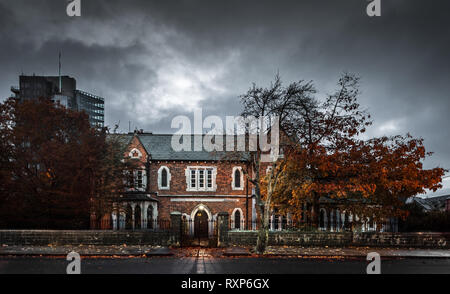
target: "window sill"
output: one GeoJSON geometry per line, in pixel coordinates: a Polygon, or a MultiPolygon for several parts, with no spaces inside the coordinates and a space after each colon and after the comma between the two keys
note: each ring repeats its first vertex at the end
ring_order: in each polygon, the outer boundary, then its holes
{"type": "Polygon", "coordinates": [[[232,187],[232,190],[237,191],[243,191],[244,189],[244,187],[238,187],[240,188],[232,187]]]}
{"type": "Polygon", "coordinates": [[[190,188],[186,189],[186,191],[191,192],[214,192],[217,190],[215,189],[195,189],[190,188]]]}

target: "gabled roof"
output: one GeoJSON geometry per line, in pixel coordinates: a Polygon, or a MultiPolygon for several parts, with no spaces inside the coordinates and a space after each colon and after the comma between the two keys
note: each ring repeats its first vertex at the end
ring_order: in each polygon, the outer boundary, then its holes
{"type": "Polygon", "coordinates": [[[411,199],[411,203],[413,201],[420,205],[421,207],[427,211],[434,210],[439,210],[444,208],[445,206],[445,201],[450,198],[450,195],[443,195],[443,196],[424,198],[423,198],[416,196],[411,199]]]}
{"type": "Polygon", "coordinates": [[[117,140],[122,146],[123,144],[124,151],[123,149],[124,153],[126,149],[130,143],[133,136],[132,134],[107,134],[106,139],[108,141],[117,140]]]}
{"type": "MultiPolygon", "coordinates": [[[[202,151],[194,151],[194,144],[195,140],[194,137],[201,137],[202,139],[207,135],[190,135],[191,151],[175,151],[172,147],[172,140],[173,134],[163,134],[141,133],[136,133],[136,135],[147,152],[150,156],[150,160],[172,160],[176,161],[180,160],[187,161],[212,161],[227,160],[226,153],[228,153],[224,151],[210,152],[205,150],[203,145],[202,151]]],[[[128,145],[135,134],[122,134],[121,140],[128,145]]],[[[241,161],[245,161],[248,156],[247,152],[236,152],[237,156],[233,157],[241,161]]],[[[224,150],[226,142],[225,137],[223,138],[224,150]]]]}

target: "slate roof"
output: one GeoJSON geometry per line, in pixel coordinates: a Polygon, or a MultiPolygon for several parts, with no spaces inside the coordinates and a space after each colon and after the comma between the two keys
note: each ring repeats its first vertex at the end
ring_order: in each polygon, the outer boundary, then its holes
{"type": "MultiPolygon", "coordinates": [[[[171,145],[173,134],[163,134],[141,133],[136,134],[152,160],[196,161],[207,161],[230,160],[244,161],[248,158],[248,154],[245,152],[237,152],[233,153],[232,157],[224,151],[216,151],[212,152],[206,151],[203,147],[202,151],[194,151],[194,144],[195,140],[193,136],[197,137],[201,136],[202,140],[206,135],[191,135],[191,151],[174,151],[171,145]]],[[[133,134],[125,134],[120,138],[125,142],[130,142],[133,137],[133,134]]],[[[226,141],[224,136],[223,141],[224,146],[223,150],[225,150],[225,145],[226,141]]]]}
{"type": "Polygon", "coordinates": [[[108,141],[117,140],[122,146],[123,144],[124,151],[123,149],[124,153],[126,149],[130,143],[132,138],[133,138],[133,135],[127,134],[109,134],[106,136],[106,140],[108,141]]]}
{"type": "Polygon", "coordinates": [[[445,208],[445,201],[450,198],[450,195],[443,195],[443,196],[424,198],[422,198],[417,196],[410,198],[412,199],[406,203],[417,202],[423,209],[427,211],[434,210],[441,210],[445,208]]]}

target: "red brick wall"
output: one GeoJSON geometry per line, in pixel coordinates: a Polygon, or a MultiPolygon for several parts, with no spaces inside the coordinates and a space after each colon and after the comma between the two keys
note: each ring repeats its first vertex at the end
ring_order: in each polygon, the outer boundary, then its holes
{"type": "MultiPolygon", "coordinates": [[[[128,157],[131,150],[135,148],[141,152],[142,156],[139,160],[141,167],[145,166],[146,162],[150,160],[148,175],[147,185],[149,193],[156,192],[158,193],[157,199],[159,200],[158,209],[158,215],[159,219],[170,219],[170,212],[177,211],[190,215],[197,205],[202,204],[209,209],[212,215],[222,212],[228,212],[230,216],[235,208],[240,208],[243,214],[242,217],[246,219],[246,213],[248,210],[248,220],[251,220],[252,212],[252,185],[249,183],[248,192],[248,209],[246,206],[247,182],[246,177],[243,177],[243,190],[232,190],[232,176],[233,167],[237,167],[246,168],[244,163],[238,162],[232,162],[176,161],[151,161],[145,149],[140,142],[137,136],[134,136],[127,150],[124,155],[128,157]],[[185,171],[188,166],[208,166],[217,168],[216,187],[216,191],[187,191],[187,187],[185,171]],[[165,166],[169,168],[171,177],[169,190],[158,190],[158,171],[161,166],[165,166]],[[179,199],[189,200],[191,201],[171,201],[171,199],[179,199]],[[209,199],[224,200],[217,202],[206,201],[209,199]],[[192,201],[193,199],[204,198],[205,201],[192,201]]],[[[266,172],[267,164],[262,164],[261,169],[261,177],[265,176],[266,172]]]]}
{"type": "MultiPolygon", "coordinates": [[[[232,190],[232,171],[234,166],[244,168],[246,167],[241,163],[217,162],[207,162],[169,161],[150,162],[150,190],[165,195],[169,195],[192,194],[200,196],[211,195],[245,195],[246,184],[246,180],[244,176],[243,190],[232,190]],[[202,192],[187,191],[187,187],[185,171],[190,166],[200,166],[217,167],[216,185],[217,187],[216,191],[200,191],[202,192]],[[171,176],[170,186],[170,190],[159,190],[157,184],[158,171],[161,166],[165,166],[169,168],[171,176]]],[[[251,195],[251,188],[249,191],[251,195]]]]}
{"type": "Polygon", "coordinates": [[[140,162],[139,166],[144,166],[148,159],[148,155],[145,149],[140,142],[137,136],[134,136],[129,145],[127,149],[124,154],[124,157],[129,157],[129,152],[135,148],[139,150],[141,152],[142,156],[139,160],[140,162]]]}
{"type": "MultiPolygon", "coordinates": [[[[200,204],[201,204],[209,210],[213,216],[214,215],[220,212],[227,212],[230,216],[235,208],[241,208],[243,215],[240,216],[246,220],[246,198],[227,198],[219,197],[222,199],[229,200],[233,201],[218,202],[196,201],[176,202],[172,202],[173,197],[159,197],[159,207],[158,211],[159,215],[159,219],[170,219],[170,212],[177,211],[191,215],[192,211],[200,204]]],[[[252,214],[251,207],[251,197],[248,200],[248,215],[250,221],[252,214]]],[[[187,199],[190,197],[181,197],[187,199]]],[[[204,197],[209,199],[212,197],[204,197]]]]}
{"type": "MultiPolygon", "coordinates": [[[[208,208],[213,215],[219,212],[227,211],[231,215],[235,208],[241,208],[244,218],[246,213],[246,179],[244,175],[243,190],[232,190],[232,175],[233,167],[238,167],[245,168],[244,164],[237,162],[199,162],[195,161],[191,162],[187,161],[154,161],[150,163],[150,191],[158,192],[159,208],[159,217],[162,219],[169,219],[171,211],[178,211],[190,215],[197,205],[202,204],[208,208]],[[217,168],[216,187],[216,191],[187,191],[187,187],[185,171],[189,166],[205,166],[217,168]],[[158,178],[158,171],[161,166],[169,167],[171,178],[169,190],[159,190],[157,182],[158,178]],[[171,201],[171,199],[179,199],[181,198],[185,200],[189,199],[198,198],[225,200],[222,202],[198,201],[171,201]]],[[[251,220],[251,198],[249,198],[248,205],[249,217],[251,220]]],[[[251,187],[249,187],[248,193],[249,197],[251,196],[251,187]]]]}

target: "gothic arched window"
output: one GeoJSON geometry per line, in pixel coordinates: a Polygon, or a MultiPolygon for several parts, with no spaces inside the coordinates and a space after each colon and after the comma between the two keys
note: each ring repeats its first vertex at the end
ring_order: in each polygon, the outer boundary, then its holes
{"type": "Polygon", "coordinates": [[[163,190],[169,190],[170,188],[170,184],[171,176],[169,168],[165,166],[161,166],[158,171],[158,189],[163,190]]]}
{"type": "Polygon", "coordinates": [[[236,210],[235,213],[234,217],[235,219],[234,218],[235,225],[235,229],[241,229],[241,215],[239,210],[236,210]]]}
{"type": "Polygon", "coordinates": [[[232,189],[235,190],[243,190],[244,186],[243,179],[243,172],[241,167],[237,167],[237,166],[233,168],[232,173],[232,189]]]}
{"type": "Polygon", "coordinates": [[[237,188],[240,188],[241,186],[241,173],[239,169],[236,169],[234,175],[234,179],[235,177],[234,181],[235,185],[233,185],[237,188]]]}
{"type": "Polygon", "coordinates": [[[168,183],[167,179],[168,175],[167,174],[167,170],[165,169],[163,169],[161,173],[161,187],[167,187],[167,183],[168,183]]]}

